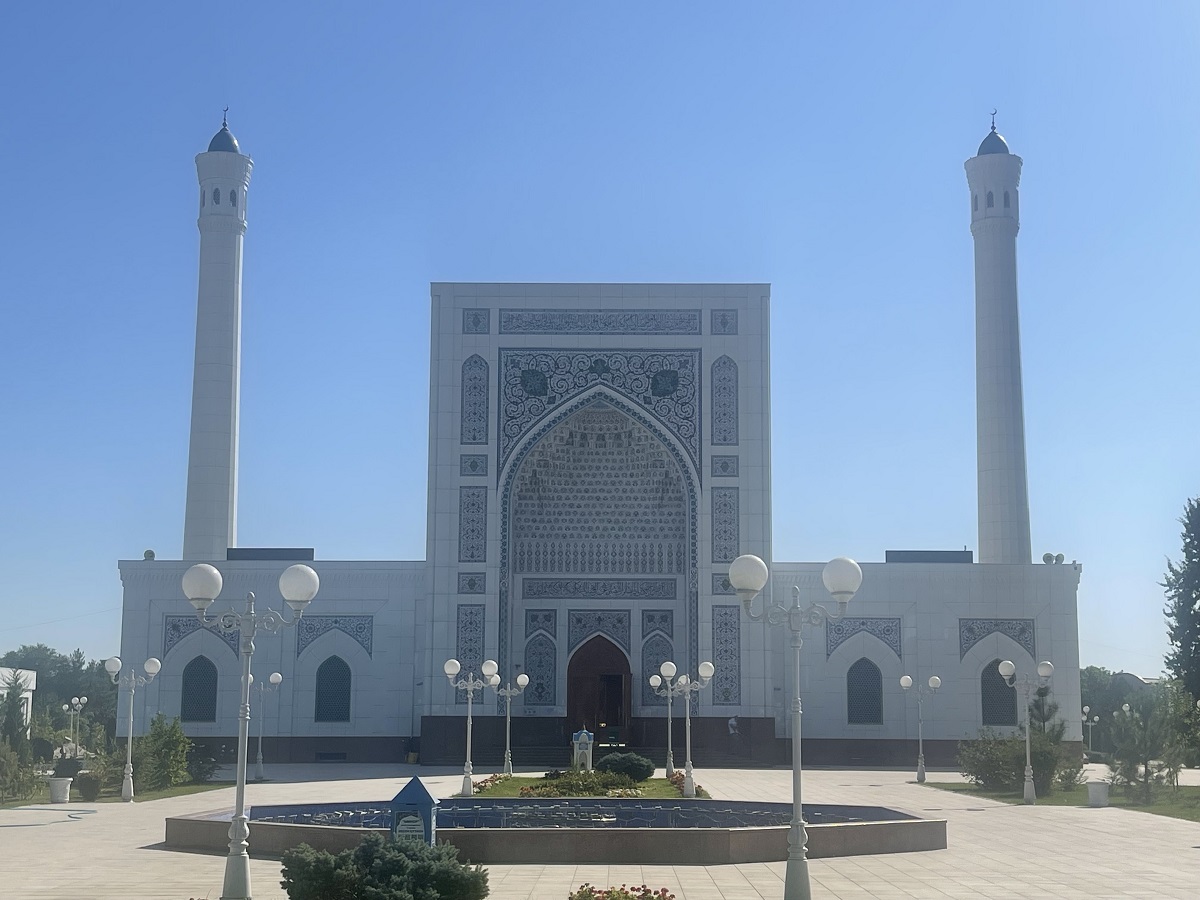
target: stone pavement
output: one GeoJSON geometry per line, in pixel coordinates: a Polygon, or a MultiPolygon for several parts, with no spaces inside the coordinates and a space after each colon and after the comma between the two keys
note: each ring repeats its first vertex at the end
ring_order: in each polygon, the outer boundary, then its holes
{"type": "MultiPolygon", "coordinates": [[[[1200,899],[1200,824],[1116,809],[1008,805],[961,796],[910,783],[911,772],[813,769],[805,772],[805,799],[810,802],[881,805],[949,821],[948,850],[810,861],[814,898],[837,900],[962,898],[1096,900],[1107,898],[1200,899]]],[[[221,857],[161,850],[166,816],[232,807],[232,787],[210,792],[150,802],[29,806],[0,812],[0,897],[45,900],[182,900],[219,897],[223,870],[221,857]]],[[[778,900],[782,893],[783,863],[703,867],[556,865],[489,867],[492,900],[565,900],[569,890],[586,881],[598,885],[630,883],[670,888],[680,900],[778,900]]],[[[271,782],[247,786],[248,802],[272,803],[383,799],[392,797],[411,775],[418,772],[434,794],[448,797],[461,784],[461,771],[414,767],[330,764],[270,767],[271,782]]],[[[717,798],[785,801],[791,797],[789,770],[699,770],[696,778],[717,798]]],[[[283,900],[277,860],[252,861],[256,900],[283,900]]],[[[959,781],[955,773],[930,772],[931,781],[959,781]]]]}

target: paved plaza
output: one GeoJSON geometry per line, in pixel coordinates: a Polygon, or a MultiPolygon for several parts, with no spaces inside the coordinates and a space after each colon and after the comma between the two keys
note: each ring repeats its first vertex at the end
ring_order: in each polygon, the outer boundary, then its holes
{"type": "MultiPolygon", "coordinates": [[[[948,819],[948,850],[811,861],[814,897],[847,900],[919,898],[1063,898],[1069,900],[1200,897],[1200,824],[1118,809],[1009,805],[957,795],[912,783],[909,771],[815,769],[804,773],[807,802],[882,805],[919,815],[948,819]]],[[[60,805],[40,804],[0,811],[0,897],[46,900],[182,900],[220,897],[222,857],[162,850],[165,817],[232,807],[233,787],[151,802],[60,805]]],[[[569,890],[584,882],[600,885],[631,883],[670,888],[680,900],[778,900],[782,894],[783,863],[701,867],[556,865],[549,861],[543,866],[490,866],[491,899],[498,900],[565,900],[569,890]]],[[[248,802],[271,803],[377,800],[392,797],[412,774],[419,774],[436,796],[450,796],[462,782],[460,770],[330,764],[270,767],[271,782],[248,786],[248,802]]],[[[716,798],[779,801],[790,797],[790,773],[787,769],[698,771],[697,778],[716,798]]],[[[254,860],[252,866],[256,900],[283,900],[277,860],[254,860]]],[[[932,781],[958,781],[957,774],[932,772],[932,781]]]]}

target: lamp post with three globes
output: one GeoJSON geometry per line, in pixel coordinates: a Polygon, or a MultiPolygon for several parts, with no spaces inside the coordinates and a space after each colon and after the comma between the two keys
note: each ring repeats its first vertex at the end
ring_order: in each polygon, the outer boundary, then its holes
{"type": "Polygon", "coordinates": [[[122,802],[131,802],[134,797],[132,750],[134,719],[134,699],[136,688],[150,683],[161,669],[161,662],[156,658],[150,657],[143,663],[144,676],[132,670],[124,676],[119,675],[123,664],[119,657],[112,657],[105,661],[104,666],[113,684],[128,688],[127,755],[122,781],[121,798],[122,802]]]}
{"type": "Polygon", "coordinates": [[[443,669],[453,689],[465,691],[467,696],[466,743],[466,755],[462,786],[459,797],[471,797],[474,793],[472,774],[473,769],[471,757],[472,741],[472,716],[473,698],[475,691],[481,691],[494,675],[498,681],[498,664],[490,659],[484,661],[480,668],[482,678],[477,678],[473,672],[466,673],[460,680],[455,680],[461,670],[461,663],[456,659],[451,658],[444,663],[443,669]]]}
{"type": "MultiPolygon", "coordinates": [[[[923,750],[923,716],[922,703],[927,690],[918,684],[916,693],[918,709],[918,761],[916,779],[917,783],[924,783],[926,779],[926,774],[923,750]]],[[[941,678],[934,674],[928,680],[928,692],[931,697],[941,686],[941,678]]],[[[900,679],[900,685],[906,693],[913,687],[913,679],[908,675],[903,675],[900,679]]]]}
{"type": "Polygon", "coordinates": [[[221,896],[222,900],[248,900],[252,897],[248,847],[249,829],[245,806],[245,789],[248,759],[248,740],[250,711],[251,667],[255,635],[260,628],[272,632],[296,625],[319,589],[319,577],[311,567],[300,564],[289,566],[278,579],[280,594],[292,613],[292,618],[286,621],[278,611],[255,612],[255,593],[247,592],[243,613],[228,611],[211,618],[207,616],[207,610],[223,589],[223,578],[219,570],[207,563],[192,565],[182,578],[182,591],[195,609],[198,620],[205,626],[215,625],[223,632],[237,632],[240,637],[240,655],[242,664],[236,773],[235,809],[229,830],[229,847],[221,896]]]}
{"type": "Polygon", "coordinates": [[[667,743],[665,773],[668,779],[674,775],[672,741],[672,699],[677,692],[675,685],[672,681],[677,673],[677,666],[672,661],[665,661],[660,665],[659,673],[650,676],[649,683],[654,693],[659,696],[665,697],[667,704],[667,743]]]}
{"type": "Polygon", "coordinates": [[[790,633],[794,659],[795,690],[792,705],[792,728],[793,808],[788,841],[788,853],[785,872],[784,900],[810,900],[811,890],[806,854],[807,838],[801,800],[801,779],[802,773],[801,738],[800,654],[803,643],[801,629],[806,625],[818,626],[842,618],[850,601],[861,585],[863,572],[855,561],[846,557],[837,557],[826,564],[822,572],[822,580],[826,589],[838,603],[837,613],[832,613],[816,602],[810,602],[807,607],[800,607],[800,586],[793,586],[792,606],[786,607],[775,600],[756,614],[752,609],[753,600],[766,586],[769,574],[766,564],[758,557],[748,554],[737,557],[730,565],[728,577],[731,585],[738,593],[750,621],[766,620],[772,625],[786,627],[790,633]]]}
{"type": "Polygon", "coordinates": [[[62,710],[68,714],[69,720],[69,734],[73,749],[73,757],[78,759],[79,741],[79,720],[83,709],[88,701],[87,696],[71,698],[70,703],[62,704],[62,710]]]}
{"type": "Polygon", "coordinates": [[[529,678],[527,674],[521,672],[516,679],[517,687],[513,688],[510,682],[503,688],[499,688],[500,680],[499,672],[494,672],[488,678],[488,684],[497,694],[505,699],[506,711],[505,734],[504,774],[513,775],[511,755],[511,706],[512,698],[522,693],[529,684],[529,678]]]}
{"type": "Polygon", "coordinates": [[[1026,716],[1025,728],[1026,762],[1024,777],[1023,801],[1026,805],[1036,803],[1036,797],[1031,760],[1031,726],[1030,707],[1031,695],[1037,688],[1047,686],[1052,676],[1055,667],[1048,661],[1038,662],[1036,680],[1028,673],[1024,673],[1019,681],[1015,679],[1016,667],[1011,660],[1003,660],[997,666],[999,673],[1009,687],[1019,688],[1024,700],[1026,716]]]}
{"type": "Polygon", "coordinates": [[[252,673],[249,677],[251,684],[259,693],[259,720],[255,780],[264,781],[263,755],[262,750],[265,713],[265,694],[278,690],[283,678],[282,673],[274,672],[269,676],[268,683],[255,683],[252,673]]]}

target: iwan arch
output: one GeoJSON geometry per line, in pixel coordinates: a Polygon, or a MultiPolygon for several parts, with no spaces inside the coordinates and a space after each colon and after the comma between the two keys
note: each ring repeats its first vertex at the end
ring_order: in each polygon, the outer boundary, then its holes
{"type": "MultiPolygon", "coordinates": [[[[745,618],[725,577],[731,559],[750,551],[771,563],[773,591],[820,592],[820,563],[771,562],[769,286],[757,284],[489,284],[433,283],[427,550],[425,561],[313,561],[323,584],[300,629],[257,641],[255,676],[280,670],[284,687],[261,711],[271,759],[398,760],[419,745],[422,761],[460,762],[465,704],[441,674],[443,661],[457,657],[468,670],[494,657],[507,681],[524,671],[532,684],[514,704],[514,762],[538,748],[564,747],[567,733],[585,724],[634,747],[665,745],[665,703],[648,688],[647,679],[667,657],[688,673],[710,659],[717,674],[693,705],[697,757],[779,759],[787,733],[788,657],[781,635],[745,618]]],[[[926,749],[932,760],[998,717],[1010,728],[1008,708],[988,693],[984,671],[1002,656],[1026,668],[1042,657],[1055,661],[1055,696],[1064,710],[1078,703],[1077,566],[1030,564],[1023,431],[1016,306],[1015,250],[1020,162],[994,132],[967,165],[973,195],[1010,196],[1008,205],[974,202],[980,451],[980,563],[960,552],[898,553],[864,565],[864,583],[846,619],[807,635],[803,664],[806,752],[813,761],[910,762],[916,737],[915,711],[896,683],[900,673],[941,676],[944,688],[926,711],[926,749]]],[[[161,656],[163,672],[139,697],[137,730],[148,711],[183,714],[189,734],[216,741],[236,735],[238,665],[230,642],[198,626],[179,587],[183,570],[200,559],[216,563],[225,576],[225,601],[251,591],[278,607],[276,575],[303,552],[236,547],[236,451],[241,281],[221,274],[240,270],[250,165],[225,128],[199,158],[201,255],[196,380],[184,560],[139,560],[120,563],[125,590],[122,656],[161,656]],[[185,669],[200,655],[212,663],[217,677],[184,679],[185,669]],[[216,202],[214,191],[243,198],[237,207],[216,202]]],[[[476,712],[476,759],[486,766],[502,745],[502,708],[489,698],[476,712]]],[[[1068,721],[1068,736],[1080,740],[1079,723],[1068,721]]]]}

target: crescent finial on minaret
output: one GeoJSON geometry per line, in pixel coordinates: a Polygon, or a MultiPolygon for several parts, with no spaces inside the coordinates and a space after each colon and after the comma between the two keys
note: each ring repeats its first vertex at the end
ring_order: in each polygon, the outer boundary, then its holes
{"type": "Polygon", "coordinates": [[[991,131],[994,132],[996,131],[995,118],[997,114],[997,109],[993,108],[991,115],[992,122],[991,123],[991,131]]]}
{"type": "MultiPolygon", "coordinates": [[[[227,115],[229,107],[225,107],[223,111],[223,127],[227,127],[227,115]]],[[[994,129],[994,116],[993,118],[993,131],[994,129]]]]}

